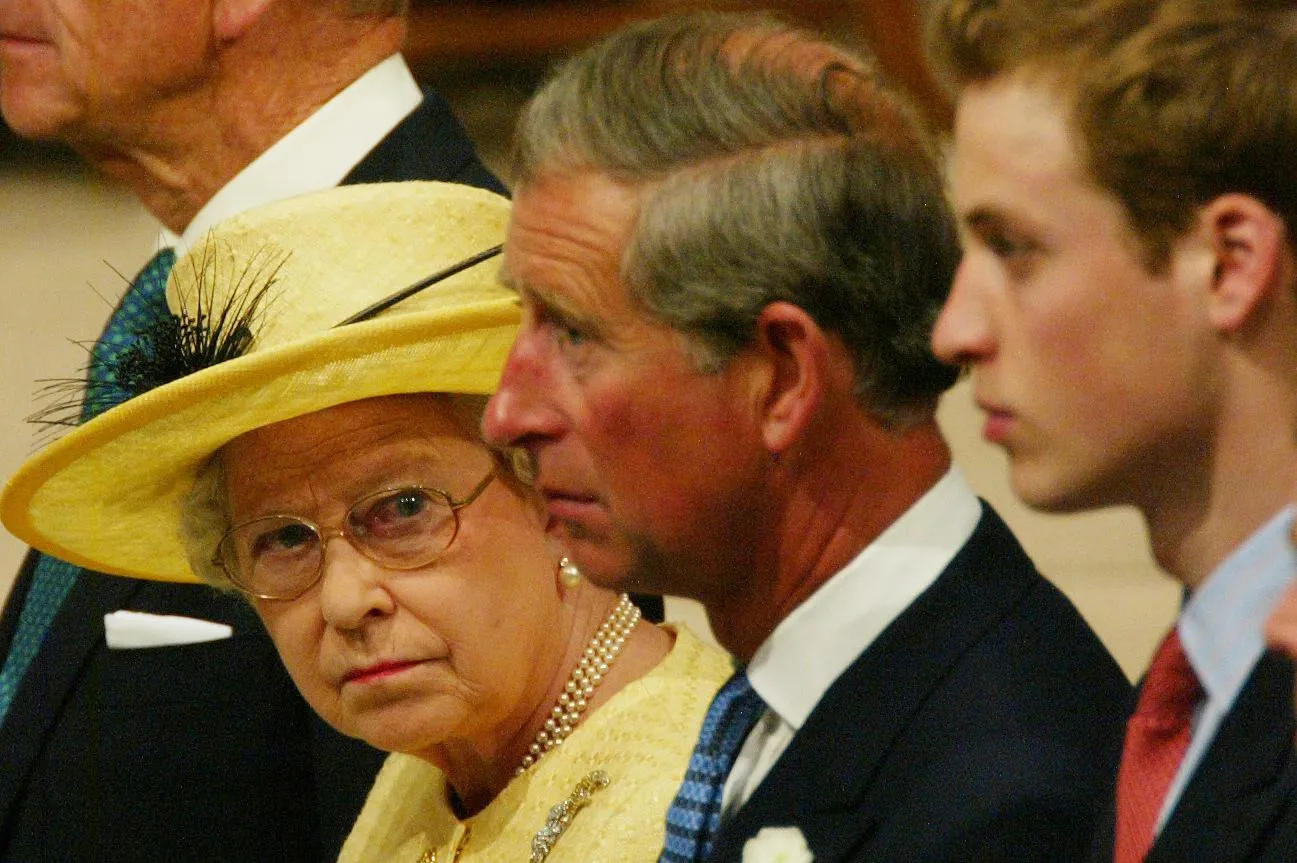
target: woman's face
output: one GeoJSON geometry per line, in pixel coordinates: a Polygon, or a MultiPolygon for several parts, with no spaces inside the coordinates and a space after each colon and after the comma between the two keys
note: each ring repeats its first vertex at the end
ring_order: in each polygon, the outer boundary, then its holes
{"type": "MultiPolygon", "coordinates": [[[[423,754],[435,762],[438,747],[467,744],[489,759],[530,718],[553,676],[548,656],[559,656],[562,608],[554,578],[554,557],[545,540],[539,507],[499,479],[460,512],[460,532],[442,555],[424,568],[397,571],[370,561],[341,536],[326,539],[322,579],[302,596],[291,601],[255,600],[256,606],[292,678],[314,709],[336,728],[384,750],[423,754]]],[[[416,484],[443,489],[457,500],[464,498],[493,468],[490,454],[455,423],[445,402],[433,396],[394,396],[355,402],[257,430],[232,441],[221,452],[232,519],[235,524],[268,514],[290,514],[314,521],[327,532],[339,528],[354,502],[377,490],[416,484]]]]}

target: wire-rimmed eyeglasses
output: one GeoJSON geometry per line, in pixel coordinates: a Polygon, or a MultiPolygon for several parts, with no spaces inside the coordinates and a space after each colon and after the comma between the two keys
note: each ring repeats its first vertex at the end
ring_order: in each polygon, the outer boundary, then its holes
{"type": "Polygon", "coordinates": [[[221,568],[239,589],[253,597],[269,600],[296,600],[323,578],[326,542],[333,537],[343,537],[364,557],[390,570],[413,570],[430,564],[452,544],[460,528],[459,510],[474,502],[497,476],[494,469],[466,496],[458,501],[443,489],[414,485],[384,489],[368,494],[350,507],[340,529],[327,530],[307,518],[284,514],[266,515],[230,527],[218,544],[212,562],[221,568]]]}

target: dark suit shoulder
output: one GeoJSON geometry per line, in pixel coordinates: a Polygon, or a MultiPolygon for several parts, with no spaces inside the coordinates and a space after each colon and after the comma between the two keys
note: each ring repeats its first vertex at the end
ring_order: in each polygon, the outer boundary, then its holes
{"type": "Polygon", "coordinates": [[[1106,797],[1130,700],[1129,684],[1117,665],[1068,599],[1041,576],[1002,521],[987,507],[973,536],[935,583],[895,620],[829,689],[762,785],[735,818],[727,852],[715,860],[740,860],[742,840],[764,825],[799,823],[818,861],[1065,861],[1086,859],[1099,802],[1106,797]]]}
{"type": "Polygon", "coordinates": [[[1261,656],[1182,794],[1148,856],[1149,863],[1168,863],[1209,859],[1215,861],[1297,860],[1297,768],[1294,764],[1293,673],[1291,662],[1279,653],[1267,652],[1261,656]]]}
{"type": "Polygon", "coordinates": [[[434,91],[425,89],[422,103],[386,136],[343,180],[343,184],[350,184],[418,180],[433,180],[462,183],[507,195],[507,189],[480,161],[473,144],[444,98],[434,91]]]}
{"type": "Polygon", "coordinates": [[[115,860],[206,859],[310,861],[334,860],[385,754],[324,728],[295,689],[254,611],[240,598],[204,586],[145,582],[84,571],[59,612],[0,733],[0,750],[6,751],[6,775],[0,779],[0,860],[115,860]],[[106,647],[103,614],[120,609],[192,617],[231,625],[233,637],[206,643],[127,650],[106,647]]]}

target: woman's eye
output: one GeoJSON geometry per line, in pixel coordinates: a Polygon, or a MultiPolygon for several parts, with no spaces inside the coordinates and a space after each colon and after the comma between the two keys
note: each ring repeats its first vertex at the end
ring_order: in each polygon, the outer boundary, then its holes
{"type": "Polygon", "coordinates": [[[409,488],[397,491],[379,498],[366,508],[359,519],[353,517],[353,524],[357,528],[363,528],[363,533],[380,536],[408,528],[427,519],[435,511],[435,505],[428,493],[420,489],[409,488]]]}
{"type": "Polygon", "coordinates": [[[299,550],[315,541],[315,532],[308,526],[301,523],[293,523],[270,530],[258,535],[251,545],[253,557],[291,553],[299,550]]]}
{"type": "Polygon", "coordinates": [[[398,518],[409,518],[414,517],[425,511],[428,505],[428,498],[423,492],[407,491],[394,496],[391,500],[390,506],[394,516],[398,518]]]}

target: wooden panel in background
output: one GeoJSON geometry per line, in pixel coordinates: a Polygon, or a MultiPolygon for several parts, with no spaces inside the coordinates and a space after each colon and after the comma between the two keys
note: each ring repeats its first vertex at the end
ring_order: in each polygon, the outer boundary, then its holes
{"type": "Polygon", "coordinates": [[[908,89],[940,128],[948,128],[951,114],[950,101],[933,79],[922,52],[921,19],[916,0],[765,0],[759,3],[734,0],[554,0],[547,2],[491,2],[487,0],[414,0],[406,54],[416,64],[453,64],[533,62],[537,59],[567,53],[628,22],[686,9],[749,10],[763,7],[815,29],[868,43],[885,71],[895,81],[908,89]]]}

